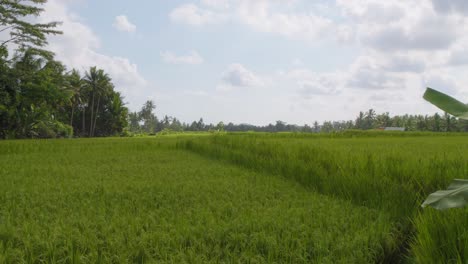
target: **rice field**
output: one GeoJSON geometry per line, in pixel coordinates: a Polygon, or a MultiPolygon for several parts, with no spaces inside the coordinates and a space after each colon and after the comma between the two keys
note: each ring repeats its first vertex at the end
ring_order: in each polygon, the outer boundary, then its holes
{"type": "Polygon", "coordinates": [[[455,209],[441,212],[429,208],[421,209],[420,205],[427,194],[446,187],[453,178],[466,178],[468,174],[468,135],[376,133],[357,133],[326,135],[241,133],[218,135],[161,136],[142,138],[0,141],[0,263],[466,263],[468,259],[468,209],[455,209]]]}
{"type": "Polygon", "coordinates": [[[468,178],[468,136],[464,134],[446,134],[386,132],[350,132],[329,135],[299,134],[265,134],[253,133],[235,134],[180,141],[177,146],[216,160],[224,160],[250,170],[269,173],[298,183],[312,192],[320,193],[338,200],[350,201],[355,205],[377,210],[382,218],[388,219],[390,227],[388,235],[381,245],[383,255],[373,261],[377,262],[394,263],[398,261],[410,263],[468,263],[468,211],[464,208],[440,212],[430,208],[422,210],[420,206],[428,194],[440,189],[445,189],[454,178],[468,178]],[[397,261],[394,256],[401,256],[397,261]]]}

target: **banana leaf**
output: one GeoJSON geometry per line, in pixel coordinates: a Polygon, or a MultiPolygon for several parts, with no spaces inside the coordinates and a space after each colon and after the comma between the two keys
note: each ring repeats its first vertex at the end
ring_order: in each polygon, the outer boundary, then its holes
{"type": "MultiPolygon", "coordinates": [[[[439,210],[443,210],[453,208],[464,207],[468,202],[468,180],[459,179],[455,179],[449,186],[447,190],[441,190],[429,195],[422,205],[423,208],[429,206],[439,210]]],[[[468,105],[461,102],[452,97],[428,87],[423,97],[426,100],[448,113],[456,117],[463,119],[468,119],[468,105]]]]}
{"type": "Polygon", "coordinates": [[[468,119],[468,105],[461,102],[452,97],[433,89],[428,87],[423,97],[423,98],[436,106],[442,110],[456,117],[463,119],[468,119]]]}
{"type": "Polygon", "coordinates": [[[441,190],[436,192],[429,195],[422,205],[423,208],[429,206],[439,210],[443,210],[451,208],[456,208],[463,207],[467,204],[468,200],[468,180],[460,179],[455,179],[449,186],[447,190],[441,190]]]}

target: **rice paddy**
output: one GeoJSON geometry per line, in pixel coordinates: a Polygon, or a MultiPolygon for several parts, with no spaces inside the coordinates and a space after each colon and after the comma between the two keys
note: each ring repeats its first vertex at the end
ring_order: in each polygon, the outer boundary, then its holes
{"type": "Polygon", "coordinates": [[[467,209],[456,209],[440,212],[429,208],[422,210],[420,205],[427,194],[446,187],[453,178],[465,178],[468,174],[468,136],[432,134],[357,134],[325,135],[248,133],[244,134],[174,136],[135,138],[0,141],[0,263],[445,263],[464,263],[468,260],[467,209]]]}

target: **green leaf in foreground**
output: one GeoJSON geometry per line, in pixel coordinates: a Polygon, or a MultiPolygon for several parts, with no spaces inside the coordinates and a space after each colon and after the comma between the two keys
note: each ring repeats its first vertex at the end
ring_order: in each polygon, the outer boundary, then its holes
{"type": "Polygon", "coordinates": [[[461,102],[452,97],[433,89],[428,87],[423,97],[423,98],[436,106],[442,110],[456,117],[464,119],[468,119],[468,105],[461,102]]]}
{"type": "Polygon", "coordinates": [[[463,207],[467,204],[468,200],[468,180],[460,179],[455,179],[449,186],[447,190],[438,191],[429,195],[422,205],[422,207],[430,206],[436,209],[441,210],[446,210],[444,209],[463,207]]]}

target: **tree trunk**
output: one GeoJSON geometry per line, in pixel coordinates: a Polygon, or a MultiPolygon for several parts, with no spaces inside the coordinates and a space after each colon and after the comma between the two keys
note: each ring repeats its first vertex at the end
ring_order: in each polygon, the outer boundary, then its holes
{"type": "Polygon", "coordinates": [[[74,111],[74,106],[72,103],[72,109],[70,121],[70,126],[73,127],[73,123],[74,111]]]}
{"type": "Polygon", "coordinates": [[[92,134],[93,134],[94,137],[95,130],[97,119],[99,108],[100,100],[100,96],[98,96],[97,107],[95,113],[93,128],[92,134]]]}
{"type": "Polygon", "coordinates": [[[93,88],[92,104],[91,107],[90,127],[90,131],[88,136],[91,137],[92,137],[93,126],[93,122],[94,108],[94,104],[95,92],[93,88]]]}
{"type": "Polygon", "coordinates": [[[86,114],[85,116],[86,109],[87,108],[83,107],[83,113],[82,128],[82,135],[84,136],[86,131],[85,122],[85,118],[86,114]]]}

